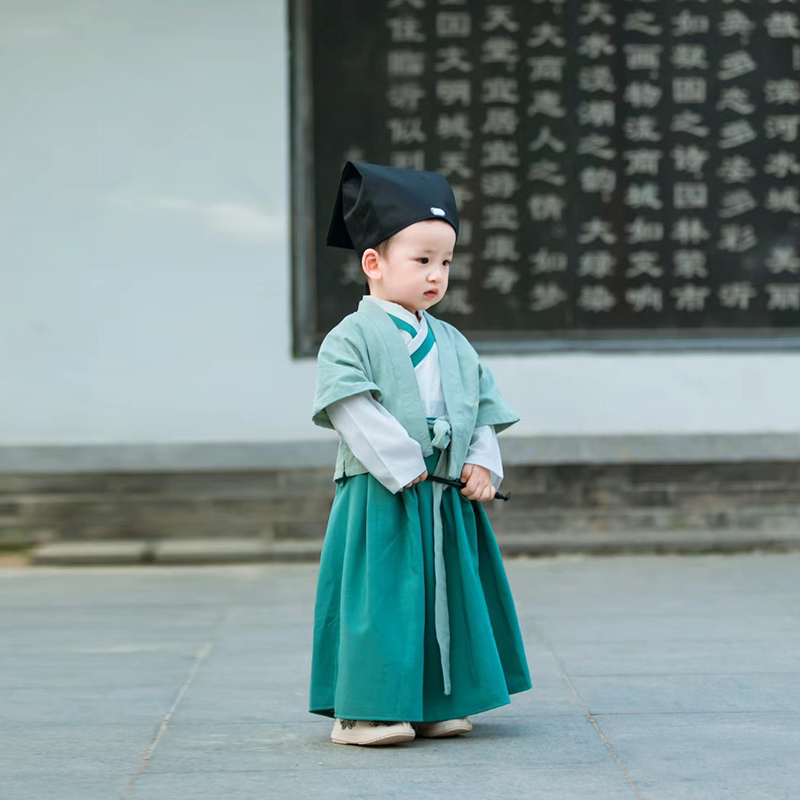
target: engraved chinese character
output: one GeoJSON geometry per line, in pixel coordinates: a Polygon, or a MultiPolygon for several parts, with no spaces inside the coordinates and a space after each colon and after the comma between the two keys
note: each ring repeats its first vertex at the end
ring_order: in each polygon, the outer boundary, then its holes
{"type": "Polygon", "coordinates": [[[468,292],[468,286],[460,285],[455,287],[451,284],[448,288],[447,292],[437,306],[437,311],[444,314],[465,315],[471,314],[475,309],[469,301],[468,292]]]}
{"type": "Polygon", "coordinates": [[[757,207],[757,201],[750,191],[746,189],[737,189],[724,193],[722,196],[720,205],[719,216],[723,218],[729,218],[741,215],[757,207]]]}
{"type": "Polygon", "coordinates": [[[485,237],[484,248],[482,258],[486,260],[497,261],[516,261],[520,258],[516,248],[516,236],[507,234],[490,234],[485,237]]]}
{"type": "Polygon", "coordinates": [[[386,123],[390,133],[390,141],[392,145],[399,144],[407,144],[417,142],[426,142],[426,136],[422,128],[422,119],[418,117],[412,117],[408,118],[389,118],[386,123]]]}
{"type": "Polygon", "coordinates": [[[581,37],[578,53],[593,59],[597,59],[605,55],[612,55],[616,52],[616,48],[613,44],[609,35],[601,32],[594,32],[581,37]]]}
{"type": "Polygon", "coordinates": [[[465,73],[472,71],[472,66],[467,59],[468,52],[466,48],[461,46],[451,45],[437,50],[438,60],[433,67],[436,72],[446,72],[452,70],[465,73]]]}
{"type": "Polygon", "coordinates": [[[387,70],[389,77],[418,77],[422,76],[425,70],[425,54],[422,52],[403,50],[389,50],[387,56],[387,70]]]}
{"type": "Polygon", "coordinates": [[[598,218],[594,218],[582,223],[583,232],[579,237],[579,242],[585,244],[596,240],[600,240],[607,244],[613,244],[616,240],[616,236],[613,232],[609,221],[598,218]]]}
{"type": "Polygon", "coordinates": [[[709,152],[694,145],[687,146],[679,145],[673,149],[671,153],[676,171],[692,173],[699,178],[706,162],[710,156],[709,152]]]}
{"type": "Polygon", "coordinates": [[[469,123],[469,116],[464,112],[450,114],[439,114],[436,125],[436,135],[440,138],[451,138],[470,139],[472,136],[469,123]]]}
{"type": "Polygon", "coordinates": [[[517,104],[519,100],[517,80],[512,78],[497,77],[483,79],[483,95],[481,99],[483,103],[504,103],[517,104]]]}
{"type": "Polygon", "coordinates": [[[516,133],[518,126],[518,117],[516,109],[512,107],[497,107],[495,106],[486,108],[486,118],[484,123],[481,128],[481,132],[485,134],[504,135],[512,135],[516,133]]]}
{"type": "Polygon", "coordinates": [[[616,173],[612,170],[605,167],[585,167],[579,174],[581,187],[585,193],[600,193],[604,201],[608,201],[616,186],[616,173]]]}
{"type": "Polygon", "coordinates": [[[706,208],[708,203],[708,188],[706,184],[698,182],[676,182],[673,187],[673,204],[676,209],[683,209],[706,208]]]}
{"type": "Polygon", "coordinates": [[[749,17],[739,10],[725,10],[722,14],[718,29],[721,35],[725,37],[740,36],[744,43],[749,42],[750,36],[756,27],[755,23],[749,17]]]}
{"type": "Polygon", "coordinates": [[[748,89],[741,87],[723,87],[720,98],[716,106],[718,110],[724,110],[729,109],[738,113],[746,115],[753,113],[755,106],[750,102],[748,89]]]}
{"type": "Polygon", "coordinates": [[[498,228],[515,231],[519,229],[518,210],[516,205],[504,203],[488,203],[483,206],[483,227],[487,229],[494,229],[498,228]]]}
{"type": "Polygon", "coordinates": [[[656,130],[657,120],[654,116],[641,116],[631,117],[626,120],[624,126],[625,136],[632,141],[660,141],[662,137],[660,133],[656,130]]]}
{"type": "Polygon", "coordinates": [[[740,309],[745,310],[749,308],[751,300],[757,296],[757,292],[750,282],[746,281],[739,281],[723,284],[721,285],[718,292],[720,303],[723,307],[740,309]]]}
{"type": "Polygon", "coordinates": [[[531,291],[531,299],[530,308],[534,311],[540,311],[552,308],[568,299],[568,294],[556,284],[552,283],[535,283],[531,291]]]}
{"type": "Polygon", "coordinates": [[[775,115],[766,117],[765,124],[765,129],[768,139],[777,138],[787,142],[792,142],[797,141],[798,135],[798,126],[800,126],[800,115],[775,115]]]}
{"type": "Polygon", "coordinates": [[[538,251],[529,255],[529,261],[531,264],[531,273],[536,274],[554,272],[566,272],[568,264],[568,258],[567,253],[558,251],[552,251],[542,246],[538,251]]]}
{"type": "Polygon", "coordinates": [[[561,56],[537,56],[535,57],[529,57],[527,60],[531,68],[529,78],[532,82],[539,81],[554,81],[560,83],[563,79],[563,73],[565,58],[561,56]]]}
{"type": "Polygon", "coordinates": [[[555,186],[565,186],[566,178],[560,171],[559,163],[548,160],[541,160],[530,164],[527,177],[532,180],[537,180],[548,183],[555,186]]]}
{"type": "Polygon", "coordinates": [[[746,183],[756,175],[756,171],[753,167],[749,158],[739,155],[727,157],[723,159],[716,174],[726,183],[746,183]]]}
{"type": "Polygon", "coordinates": [[[624,273],[628,277],[637,277],[641,275],[647,275],[653,277],[660,277],[663,273],[663,268],[658,265],[659,256],[658,252],[652,251],[635,251],[629,255],[630,268],[624,273]]]}
{"type": "Polygon", "coordinates": [[[436,15],[436,31],[438,36],[442,38],[465,38],[470,36],[471,32],[471,15],[467,12],[438,12],[436,15]]]}
{"type": "Polygon", "coordinates": [[[560,28],[548,22],[545,22],[533,28],[533,34],[527,41],[528,46],[535,48],[548,44],[561,48],[565,47],[565,40],[561,33],[560,28]]]}
{"type": "Polygon", "coordinates": [[[684,246],[692,244],[695,245],[699,244],[703,241],[709,239],[710,235],[703,223],[702,219],[694,217],[685,217],[677,220],[673,225],[671,236],[673,240],[684,246]]]}
{"type": "Polygon", "coordinates": [[[718,73],[721,80],[731,80],[742,76],[756,70],[757,66],[750,54],[744,50],[726,54],[721,59],[721,68],[718,73]]]}
{"type": "Polygon", "coordinates": [[[582,12],[578,20],[579,24],[590,24],[596,21],[606,25],[613,25],[615,21],[615,17],[611,12],[611,7],[609,3],[601,2],[598,0],[588,0],[584,5],[582,12]]]}
{"type": "Polygon", "coordinates": [[[757,243],[757,238],[755,234],[755,228],[751,225],[744,225],[733,223],[720,226],[720,237],[716,247],[720,250],[737,253],[741,253],[753,248],[757,243]]]}
{"type": "Polygon", "coordinates": [[[722,148],[728,149],[741,146],[757,139],[757,133],[750,124],[748,120],[738,120],[733,122],[727,123],[721,127],[721,136],[719,146],[722,148]]]}
{"type": "Polygon", "coordinates": [[[616,88],[616,84],[610,66],[605,64],[597,64],[581,68],[579,75],[579,87],[581,91],[593,93],[600,92],[613,92],[616,88]]]}
{"type": "Polygon", "coordinates": [[[507,199],[514,195],[518,188],[519,188],[515,173],[508,171],[498,171],[483,174],[481,177],[481,185],[483,194],[488,197],[507,199]]]}
{"type": "Polygon", "coordinates": [[[582,286],[579,296],[576,302],[579,307],[588,312],[594,312],[596,313],[609,311],[617,302],[611,291],[605,286],[600,284],[592,286],[582,286]]]}
{"type": "Polygon", "coordinates": [[[779,178],[785,178],[791,175],[800,175],[800,162],[797,154],[784,151],[768,154],[764,172],[779,178]]]}
{"type": "Polygon", "coordinates": [[[664,225],[660,221],[648,220],[643,217],[637,216],[632,223],[628,224],[625,229],[628,234],[628,244],[636,244],[650,242],[659,242],[663,240],[664,236],[664,225]]]}
{"type": "Polygon", "coordinates": [[[580,138],[578,146],[578,154],[582,154],[594,156],[608,161],[613,160],[616,156],[616,151],[610,146],[611,138],[597,133],[592,133],[580,138]]]}
{"type": "Polygon", "coordinates": [[[469,106],[471,102],[471,85],[468,80],[460,79],[441,79],[436,81],[436,97],[444,106],[450,106],[458,104],[462,106],[469,106]]]}
{"type": "Polygon", "coordinates": [[[674,132],[691,134],[700,137],[707,137],[710,131],[707,125],[702,124],[702,115],[688,110],[675,115],[672,120],[671,129],[674,132]]]}
{"type": "Polygon", "coordinates": [[[502,166],[515,167],[519,165],[519,159],[517,151],[517,143],[514,141],[502,140],[488,140],[483,143],[481,163],[482,167],[495,167],[502,166]]]}
{"type": "Polygon", "coordinates": [[[388,18],[386,24],[390,29],[391,37],[391,41],[397,43],[405,43],[409,42],[413,43],[424,42],[426,38],[421,29],[421,21],[417,18],[410,16],[388,18]]]}
{"type": "Polygon", "coordinates": [[[800,39],[800,19],[796,13],[787,11],[773,11],[765,21],[765,25],[769,36],[776,39],[785,38],[800,39]]]}
{"type": "Polygon", "coordinates": [[[440,170],[446,176],[456,176],[461,178],[468,179],[472,176],[472,169],[467,165],[468,153],[461,151],[443,151],[441,154],[441,165],[440,170]]]}
{"type": "Polygon", "coordinates": [[[658,184],[654,182],[646,182],[639,184],[633,183],[628,186],[625,198],[626,205],[636,209],[645,208],[662,209],[662,204],[659,198],[660,189],[658,184]]]}
{"type": "Polygon", "coordinates": [[[562,118],[567,114],[561,103],[561,96],[558,92],[550,90],[542,90],[533,92],[533,100],[528,109],[528,115],[532,117],[539,115],[547,116],[553,118],[562,118]]]}
{"type": "Polygon", "coordinates": [[[662,96],[662,89],[658,86],[654,84],[646,82],[634,82],[627,84],[624,96],[625,101],[630,104],[633,108],[655,108],[658,104],[662,96]]]}
{"type": "Polygon", "coordinates": [[[678,277],[689,279],[696,277],[708,277],[708,272],[706,265],[707,257],[705,252],[701,250],[689,249],[679,249],[674,252],[673,256],[674,270],[674,274],[678,277]]]}
{"type": "Polygon", "coordinates": [[[679,77],[673,79],[673,100],[677,103],[705,103],[707,95],[707,83],[705,78],[697,77],[679,77]]]}
{"type": "Polygon", "coordinates": [[[412,151],[393,151],[390,155],[390,165],[396,167],[421,170],[425,170],[425,154],[424,150],[414,150],[412,151]]]}
{"type": "Polygon", "coordinates": [[[800,309],[800,284],[766,284],[765,288],[769,296],[767,304],[767,310],[796,310],[800,309]]]}
{"type": "Polygon", "coordinates": [[[796,248],[791,245],[776,245],[771,250],[770,256],[765,262],[768,269],[772,272],[776,274],[783,272],[796,273],[800,272],[800,256],[796,248]]]}
{"type": "Polygon", "coordinates": [[[635,174],[658,175],[660,161],[663,155],[659,150],[647,149],[625,151],[622,156],[629,162],[626,169],[626,174],[631,175],[635,174]]]}
{"type": "Polygon", "coordinates": [[[414,111],[418,111],[420,102],[427,94],[420,84],[411,82],[392,85],[387,91],[387,100],[389,105],[393,108],[398,108],[403,110],[414,111]]]}
{"type": "Polygon", "coordinates": [[[625,293],[625,297],[627,301],[633,308],[635,312],[640,312],[649,307],[656,311],[661,311],[663,306],[663,290],[651,284],[646,284],[639,287],[627,289],[625,293]]]}
{"type": "Polygon", "coordinates": [[[691,312],[704,310],[705,302],[707,297],[711,291],[709,287],[692,284],[686,284],[673,288],[671,293],[676,299],[675,306],[675,310],[691,312]]]}
{"type": "Polygon", "coordinates": [[[500,29],[513,33],[519,29],[519,25],[513,19],[513,9],[511,5],[503,6],[488,6],[486,10],[487,12],[487,18],[481,28],[485,31],[490,31],[500,29]]]}
{"type": "Polygon", "coordinates": [[[789,212],[797,214],[800,213],[800,190],[796,187],[784,187],[780,188],[772,187],[768,189],[765,201],[765,208],[772,212],[789,212]]]}
{"type": "Polygon", "coordinates": [[[567,144],[553,135],[549,126],[542,126],[538,138],[529,144],[529,149],[533,151],[542,149],[548,147],[556,152],[564,152],[567,144]]]}
{"type": "Polygon", "coordinates": [[[797,80],[785,79],[779,80],[768,80],[764,85],[766,102],[772,104],[795,104],[800,103],[800,84],[797,80]]]}
{"type": "Polygon", "coordinates": [[[543,195],[535,194],[530,196],[528,203],[531,218],[536,221],[543,221],[548,219],[557,220],[562,219],[565,200],[560,196],[553,194],[545,194],[543,195]]]}
{"type": "Polygon", "coordinates": [[[708,33],[710,24],[709,16],[696,14],[684,9],[681,13],[672,18],[673,28],[673,34],[675,37],[686,36],[691,36],[708,33]]]}
{"type": "Polygon", "coordinates": [[[501,294],[510,294],[520,277],[516,271],[507,265],[493,265],[488,269],[483,281],[482,286],[489,289],[494,289],[501,294]]]}
{"type": "Polygon", "coordinates": [[[508,37],[489,37],[483,41],[482,45],[481,62],[484,64],[503,64],[509,72],[514,68],[519,59],[517,49],[518,46],[516,40],[508,37]]]}
{"type": "Polygon", "coordinates": [[[626,54],[626,66],[629,71],[638,70],[647,70],[657,74],[660,67],[660,56],[663,49],[661,45],[630,44],[625,46],[624,50],[626,54]]]}
{"type": "Polygon", "coordinates": [[[615,106],[612,100],[592,100],[580,104],[578,108],[579,121],[581,125],[590,125],[596,127],[613,126],[615,122],[615,106]]]}
{"type": "Polygon", "coordinates": [[[661,25],[656,24],[656,14],[652,12],[642,10],[629,13],[626,16],[624,24],[624,30],[639,32],[651,36],[658,36],[662,33],[663,29],[661,25]]]}
{"type": "Polygon", "coordinates": [[[608,250],[594,250],[583,253],[579,260],[579,265],[578,276],[588,275],[597,279],[602,279],[611,276],[614,272],[614,268],[617,262],[616,258],[608,250]]]}

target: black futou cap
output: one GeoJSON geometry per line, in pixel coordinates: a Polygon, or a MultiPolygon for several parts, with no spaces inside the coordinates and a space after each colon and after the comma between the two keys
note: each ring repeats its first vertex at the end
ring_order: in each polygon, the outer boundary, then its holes
{"type": "Polygon", "coordinates": [[[326,245],[355,250],[360,254],[369,247],[373,247],[409,225],[428,219],[440,219],[450,223],[458,236],[458,213],[452,188],[443,176],[435,172],[377,165],[361,162],[348,161],[343,169],[333,213],[326,240],[326,245]]]}

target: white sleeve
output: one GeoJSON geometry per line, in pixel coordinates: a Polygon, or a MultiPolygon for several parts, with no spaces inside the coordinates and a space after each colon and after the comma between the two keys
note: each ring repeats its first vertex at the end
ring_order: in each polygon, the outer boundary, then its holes
{"type": "Polygon", "coordinates": [[[355,456],[374,477],[392,493],[396,493],[426,470],[422,449],[418,442],[410,437],[399,421],[372,397],[371,393],[367,391],[333,403],[327,407],[327,413],[335,429],[350,448],[355,456]]]}
{"type": "Polygon", "coordinates": [[[475,428],[465,462],[478,465],[489,469],[494,487],[497,491],[504,476],[501,455],[494,426],[486,425],[475,428]]]}

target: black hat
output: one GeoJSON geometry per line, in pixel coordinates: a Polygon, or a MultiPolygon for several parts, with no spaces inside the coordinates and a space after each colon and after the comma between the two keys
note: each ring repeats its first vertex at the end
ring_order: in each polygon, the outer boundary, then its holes
{"type": "Polygon", "coordinates": [[[409,225],[428,219],[441,219],[451,224],[458,236],[458,213],[452,189],[446,178],[435,172],[347,161],[343,170],[333,213],[326,240],[326,245],[355,250],[360,254],[369,247],[373,247],[409,225]]]}

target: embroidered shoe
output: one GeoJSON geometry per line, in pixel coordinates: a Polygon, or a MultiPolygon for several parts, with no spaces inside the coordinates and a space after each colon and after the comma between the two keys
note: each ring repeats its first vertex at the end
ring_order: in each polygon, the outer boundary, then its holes
{"type": "Polygon", "coordinates": [[[411,723],[418,737],[439,738],[448,737],[470,732],[473,730],[473,726],[467,717],[455,719],[430,722],[419,722],[411,723]]]}
{"type": "Polygon", "coordinates": [[[416,737],[414,729],[409,722],[395,721],[372,721],[335,718],[331,739],[334,743],[343,744],[368,745],[386,745],[400,743],[412,740],[416,737]]]}

